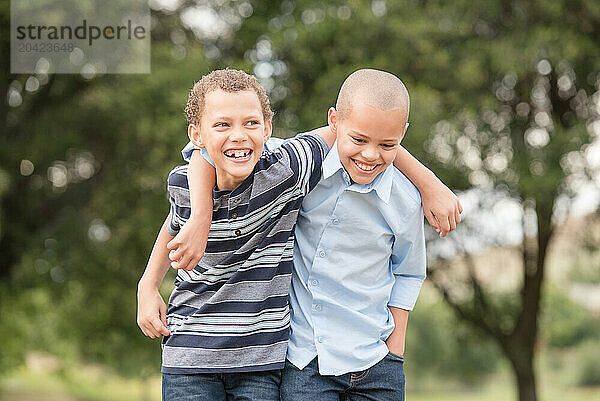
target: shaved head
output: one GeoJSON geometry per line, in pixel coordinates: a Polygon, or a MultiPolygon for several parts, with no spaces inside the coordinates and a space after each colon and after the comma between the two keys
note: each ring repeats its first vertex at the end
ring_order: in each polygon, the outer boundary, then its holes
{"type": "Polygon", "coordinates": [[[336,104],[336,108],[338,119],[342,119],[346,117],[350,114],[352,107],[358,103],[362,103],[384,111],[399,110],[403,111],[404,119],[403,126],[408,118],[410,101],[408,92],[402,81],[397,77],[390,73],[373,69],[360,69],[349,75],[344,82],[339,92],[336,104]]]}

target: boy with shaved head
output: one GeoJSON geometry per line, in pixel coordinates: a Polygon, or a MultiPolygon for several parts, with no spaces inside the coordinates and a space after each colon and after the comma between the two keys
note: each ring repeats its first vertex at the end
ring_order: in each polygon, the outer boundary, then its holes
{"type": "MultiPolygon", "coordinates": [[[[330,131],[338,138],[323,162],[321,179],[302,202],[295,227],[294,264],[290,294],[290,336],[285,367],[282,373],[281,396],[282,400],[404,400],[404,379],[403,360],[405,331],[409,311],[413,309],[426,273],[421,197],[415,185],[426,195],[440,200],[452,212],[442,216],[436,208],[434,219],[451,219],[454,226],[459,220],[460,206],[455,197],[434,175],[399,146],[408,126],[409,96],[404,84],[394,75],[383,71],[364,69],[351,73],[342,86],[335,107],[328,110],[328,126],[314,132],[330,131]]],[[[195,188],[205,186],[206,177],[211,177],[211,167],[194,151],[192,156],[190,186],[193,214],[210,214],[210,210],[194,211],[196,203],[201,204],[210,195],[195,188]]],[[[197,222],[187,221],[187,233],[196,233],[195,245],[175,240],[169,245],[174,268],[188,268],[190,247],[203,248],[206,228],[197,222]]],[[[439,230],[439,221],[433,220],[439,230]]]]}
{"type": "Polygon", "coordinates": [[[426,273],[425,248],[421,202],[418,190],[401,172],[391,166],[408,125],[409,97],[404,85],[395,75],[382,71],[363,69],[355,72],[346,79],[339,93],[335,108],[328,111],[329,128],[337,134],[337,140],[324,161],[321,182],[303,201],[295,230],[296,240],[290,303],[292,307],[291,330],[286,366],[282,372],[281,400],[404,400],[404,378],[403,361],[405,332],[409,310],[413,309],[426,273]]]}

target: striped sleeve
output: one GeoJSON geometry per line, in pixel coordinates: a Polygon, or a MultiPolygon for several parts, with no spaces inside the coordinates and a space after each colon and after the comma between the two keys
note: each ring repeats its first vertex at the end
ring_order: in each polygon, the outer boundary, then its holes
{"type": "Polygon", "coordinates": [[[301,194],[305,195],[316,186],[320,179],[322,174],[322,163],[326,154],[329,150],[327,143],[317,134],[311,132],[303,134],[300,134],[290,140],[284,142],[280,147],[289,154],[290,167],[297,178],[296,185],[301,194]]]}
{"type": "Polygon", "coordinates": [[[188,220],[191,211],[189,190],[187,176],[187,165],[175,167],[169,174],[167,181],[167,189],[169,197],[170,206],[169,221],[167,229],[168,233],[173,236],[177,234],[184,223],[188,220]]]}

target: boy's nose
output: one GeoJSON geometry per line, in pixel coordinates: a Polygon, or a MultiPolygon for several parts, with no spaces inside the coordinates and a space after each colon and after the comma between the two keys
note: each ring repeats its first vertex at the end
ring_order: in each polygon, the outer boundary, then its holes
{"type": "Polygon", "coordinates": [[[235,129],[234,129],[229,136],[229,140],[234,142],[238,142],[243,141],[246,137],[246,135],[241,131],[243,130],[235,129]]]}
{"type": "Polygon", "coordinates": [[[367,161],[372,161],[377,159],[378,158],[378,154],[377,150],[371,147],[367,146],[368,147],[365,147],[361,153],[363,158],[367,161]]]}

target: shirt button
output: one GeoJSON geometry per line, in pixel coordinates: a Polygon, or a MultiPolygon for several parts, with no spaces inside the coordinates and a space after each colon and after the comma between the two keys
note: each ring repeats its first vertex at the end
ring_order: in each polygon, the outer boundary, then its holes
{"type": "Polygon", "coordinates": [[[320,304],[316,304],[318,305],[315,305],[314,309],[318,312],[320,312],[322,310],[322,306],[320,304]]]}
{"type": "Polygon", "coordinates": [[[235,212],[233,213],[232,213],[231,217],[232,219],[236,219],[238,216],[236,212],[235,212]]]}
{"type": "Polygon", "coordinates": [[[335,219],[332,221],[334,225],[338,225],[339,223],[339,219],[335,218],[337,219],[335,219]]]}
{"type": "Polygon", "coordinates": [[[323,343],[324,342],[324,338],[321,336],[320,335],[317,339],[317,340],[319,343],[323,343]]]}
{"type": "Polygon", "coordinates": [[[235,231],[235,235],[237,236],[241,235],[241,231],[240,229],[236,229],[235,231]]]}
{"type": "Polygon", "coordinates": [[[311,283],[312,286],[318,286],[318,281],[316,280],[312,280],[311,283]]]}
{"type": "Polygon", "coordinates": [[[322,258],[325,257],[326,254],[324,250],[320,250],[322,251],[319,251],[318,255],[322,258]]]}

